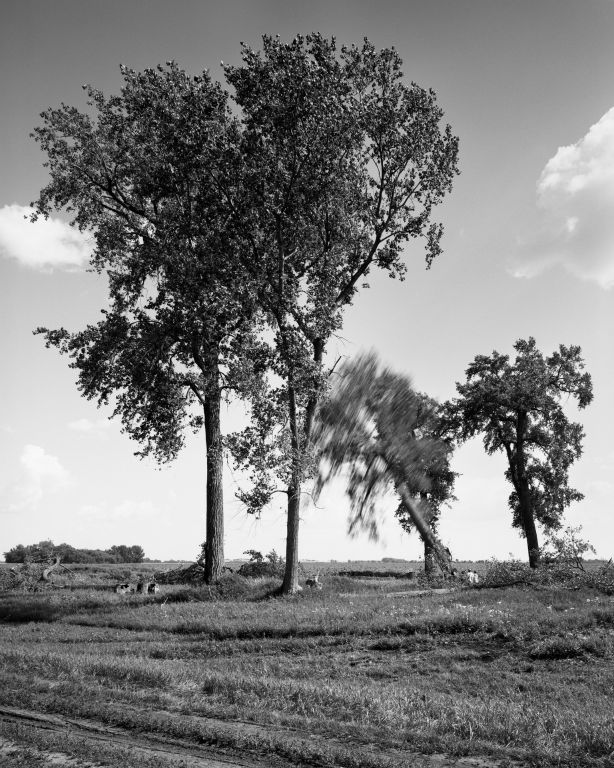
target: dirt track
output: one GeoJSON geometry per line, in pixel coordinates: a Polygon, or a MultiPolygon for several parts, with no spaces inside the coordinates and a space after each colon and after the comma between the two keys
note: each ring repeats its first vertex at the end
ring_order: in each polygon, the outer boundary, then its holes
{"type": "MultiPolygon", "coordinates": [[[[130,749],[138,765],[138,755],[157,757],[171,766],[179,762],[186,768],[268,768],[291,765],[278,756],[254,754],[246,757],[188,741],[152,733],[145,734],[87,719],[69,717],[14,708],[0,707],[0,727],[5,724],[19,727],[21,733],[33,729],[59,736],[63,735],[78,736],[80,740],[130,749]]],[[[421,768],[500,768],[504,763],[488,758],[471,757],[455,758],[445,755],[428,755],[390,750],[372,749],[363,745],[356,745],[356,757],[377,756],[390,759],[390,766],[421,768]]],[[[300,747],[301,743],[307,746],[324,742],[332,748],[342,745],[336,740],[290,729],[261,726],[250,723],[215,721],[217,725],[228,732],[233,731],[243,734],[270,734],[274,731],[280,730],[292,735],[295,746],[300,747]]],[[[88,768],[94,764],[81,759],[74,759],[55,750],[46,753],[48,764],[64,768],[88,768]]],[[[0,766],[11,764],[2,762],[3,755],[8,755],[16,741],[0,737],[0,766]]],[[[23,746],[24,740],[17,746],[23,746]]]]}
{"type": "MultiPolygon", "coordinates": [[[[159,736],[155,734],[147,735],[135,734],[124,729],[89,720],[32,712],[26,710],[0,707],[0,723],[6,723],[60,734],[65,733],[78,734],[80,738],[128,748],[134,753],[138,763],[138,753],[167,758],[170,762],[179,758],[184,766],[191,768],[261,768],[262,764],[252,761],[247,761],[225,756],[190,742],[159,736]]],[[[53,765],[61,765],[60,754],[54,751],[53,765]]],[[[68,758],[63,762],[67,766],[72,764],[68,758]]],[[[88,765],[82,761],[76,761],[78,765],[88,765]]]]}

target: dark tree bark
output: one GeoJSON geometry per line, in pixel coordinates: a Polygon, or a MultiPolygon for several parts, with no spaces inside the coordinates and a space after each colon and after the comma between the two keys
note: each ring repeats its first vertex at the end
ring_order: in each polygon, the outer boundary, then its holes
{"type": "Polygon", "coordinates": [[[538,536],[533,511],[531,506],[528,482],[522,476],[520,480],[519,501],[521,520],[527,543],[530,568],[538,568],[541,562],[538,536]]]}
{"type": "Polygon", "coordinates": [[[538,536],[532,506],[528,480],[526,476],[525,437],[528,424],[528,417],[526,413],[520,412],[517,421],[516,466],[517,491],[522,525],[527,542],[530,568],[537,568],[540,564],[540,554],[538,536]]]}
{"type": "Polygon", "coordinates": [[[223,459],[220,417],[221,392],[218,386],[208,393],[203,406],[205,425],[206,447],[206,535],[205,558],[205,583],[211,584],[220,578],[224,564],[224,529],[223,506],[223,459]]]}

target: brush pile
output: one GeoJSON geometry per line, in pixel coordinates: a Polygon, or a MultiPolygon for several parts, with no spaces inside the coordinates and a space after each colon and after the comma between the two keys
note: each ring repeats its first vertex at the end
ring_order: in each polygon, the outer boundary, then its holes
{"type": "Polygon", "coordinates": [[[195,585],[204,583],[205,569],[203,560],[199,560],[187,566],[168,571],[159,571],[154,574],[155,581],[160,584],[188,584],[195,585]]]}
{"type": "Polygon", "coordinates": [[[74,576],[73,572],[61,564],[60,557],[56,557],[42,561],[33,561],[29,560],[18,566],[0,570],[0,591],[8,591],[13,590],[27,592],[36,592],[46,588],[57,586],[53,584],[53,577],[58,573],[60,569],[67,573],[70,577],[74,576]]]}

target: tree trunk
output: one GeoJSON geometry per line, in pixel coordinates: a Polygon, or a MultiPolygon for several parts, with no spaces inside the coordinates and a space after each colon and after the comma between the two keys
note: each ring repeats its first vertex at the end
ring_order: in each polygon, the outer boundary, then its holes
{"type": "Polygon", "coordinates": [[[539,567],[541,561],[538,536],[535,523],[532,507],[531,507],[529,490],[526,481],[522,480],[520,484],[522,489],[519,495],[520,514],[527,543],[530,568],[535,568],[539,567]]]}
{"type": "Polygon", "coordinates": [[[425,520],[409,489],[404,481],[396,482],[396,487],[402,502],[408,512],[415,527],[418,531],[424,543],[430,547],[433,552],[436,559],[444,573],[451,573],[451,567],[450,560],[447,553],[425,520]]]}
{"type": "Polygon", "coordinates": [[[524,451],[524,438],[528,423],[528,416],[522,411],[517,418],[516,472],[517,491],[520,510],[520,517],[527,542],[530,568],[537,568],[540,564],[540,554],[538,537],[531,502],[529,485],[526,476],[526,463],[524,451]]]}
{"type": "Polygon", "coordinates": [[[296,403],[296,394],[293,386],[290,382],[288,386],[289,410],[289,423],[291,436],[292,458],[292,480],[287,491],[288,501],[287,518],[286,559],[284,577],[281,589],[283,595],[293,594],[300,590],[298,579],[298,537],[300,517],[301,484],[302,472],[303,448],[299,437],[298,418],[296,403]]]}
{"type": "Polygon", "coordinates": [[[435,575],[436,565],[436,559],[435,552],[432,546],[428,541],[424,541],[424,569],[426,577],[431,577],[435,575]]]}
{"type": "MultiPolygon", "coordinates": [[[[436,571],[436,555],[433,547],[429,541],[423,539],[424,549],[424,567],[425,575],[430,578],[434,576],[436,571]]],[[[424,509],[428,504],[428,494],[424,491],[420,491],[420,499],[424,509]]]]}
{"type": "Polygon", "coordinates": [[[298,544],[299,534],[301,487],[300,479],[294,485],[288,488],[287,534],[286,545],[286,560],[284,578],[281,590],[283,594],[293,594],[301,590],[298,581],[298,544]]]}
{"type": "MultiPolygon", "coordinates": [[[[304,421],[302,428],[302,440],[299,434],[298,416],[295,390],[291,377],[288,384],[289,420],[293,455],[292,464],[292,482],[288,488],[287,536],[286,543],[286,561],[284,577],[281,590],[283,594],[293,594],[301,590],[298,580],[298,538],[300,518],[301,488],[303,476],[303,462],[311,443],[314,419],[319,397],[319,392],[315,391],[310,397],[305,410],[304,421]]],[[[313,359],[319,369],[322,363],[324,344],[323,339],[315,339],[313,343],[314,351],[313,359]]]]}
{"type": "Polygon", "coordinates": [[[210,585],[220,578],[224,563],[224,529],[223,506],[223,459],[220,414],[221,393],[218,389],[208,393],[205,399],[204,412],[206,443],[206,467],[207,471],[206,486],[206,534],[205,557],[205,582],[210,585]]]}

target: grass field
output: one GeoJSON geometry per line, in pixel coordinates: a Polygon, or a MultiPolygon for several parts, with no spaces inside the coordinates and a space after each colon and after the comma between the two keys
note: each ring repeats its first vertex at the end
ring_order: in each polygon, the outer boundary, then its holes
{"type": "MultiPolygon", "coordinates": [[[[109,586],[132,571],[157,570],[161,565],[80,567],[65,588],[34,594],[0,593],[0,765],[33,766],[50,764],[49,754],[73,755],[72,765],[132,766],[128,754],[140,749],[138,766],[201,765],[198,749],[212,748],[228,760],[263,765],[316,765],[378,768],[409,765],[459,765],[614,766],[614,598],[589,589],[511,587],[503,589],[458,588],[446,593],[412,594],[416,585],[393,578],[365,579],[336,576],[334,570],[361,570],[356,563],[307,564],[306,571],[323,571],[324,588],[285,599],[270,597],[277,584],[271,580],[244,580],[231,573],[215,589],[164,586],[157,595],[116,595],[109,586]],[[57,728],[43,729],[9,712],[54,716],[57,728]],[[88,725],[110,733],[110,738],[86,738],[88,725]],[[151,749],[151,738],[168,750],[151,749]]],[[[418,570],[418,564],[382,563],[381,570],[418,570]]],[[[361,569],[376,570],[369,562],[361,569]]]]}

